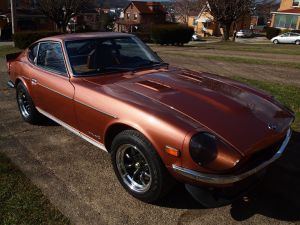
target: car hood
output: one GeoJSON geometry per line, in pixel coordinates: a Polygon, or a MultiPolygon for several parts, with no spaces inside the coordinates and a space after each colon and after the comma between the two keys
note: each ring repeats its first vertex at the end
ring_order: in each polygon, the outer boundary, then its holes
{"type": "Polygon", "coordinates": [[[172,110],[176,116],[179,114],[188,118],[201,129],[203,129],[213,133],[228,143],[242,154],[246,154],[250,151],[257,150],[257,146],[268,145],[271,140],[282,138],[287,129],[293,120],[293,115],[289,111],[274,100],[269,95],[251,88],[245,85],[218,76],[205,73],[200,73],[179,69],[171,69],[158,71],[136,73],[114,83],[120,88],[125,89],[133,95],[141,95],[152,100],[162,107],[167,107],[172,110]]]}

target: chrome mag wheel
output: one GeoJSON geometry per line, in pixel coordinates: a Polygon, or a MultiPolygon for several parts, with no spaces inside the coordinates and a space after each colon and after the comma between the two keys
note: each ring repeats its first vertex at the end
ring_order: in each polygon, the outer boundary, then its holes
{"type": "Polygon", "coordinates": [[[22,116],[25,118],[28,118],[30,116],[30,112],[31,108],[29,100],[28,101],[26,93],[22,90],[20,90],[18,94],[18,102],[22,116]]]}
{"type": "Polygon", "coordinates": [[[117,149],[116,160],[117,167],[121,177],[125,184],[133,191],[137,193],[145,193],[150,189],[152,181],[151,171],[147,160],[143,153],[135,146],[130,144],[123,144],[117,149]]]}

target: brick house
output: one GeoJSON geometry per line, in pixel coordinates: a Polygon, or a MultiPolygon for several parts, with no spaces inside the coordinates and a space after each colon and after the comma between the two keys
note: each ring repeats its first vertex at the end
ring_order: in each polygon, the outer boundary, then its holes
{"type": "MultiPolygon", "coordinates": [[[[38,10],[37,5],[37,0],[15,0],[16,8],[16,32],[22,31],[37,30],[55,30],[55,24],[51,21],[38,10]]],[[[3,36],[10,37],[11,33],[11,19],[10,4],[10,0],[0,0],[0,38],[3,38],[3,36]]]]}
{"type": "MultiPolygon", "coordinates": [[[[53,31],[57,30],[56,24],[44,15],[39,9],[37,4],[38,0],[15,0],[16,8],[16,32],[25,31],[53,31]]],[[[0,40],[4,35],[6,39],[11,37],[11,19],[10,4],[10,0],[0,0],[0,40]]],[[[94,30],[98,30],[98,13],[95,9],[91,9],[85,9],[75,18],[77,27],[82,26],[86,26],[88,25],[90,29],[94,30]]],[[[95,0],[93,5],[97,6],[96,5],[97,0],[95,0]]],[[[71,27],[72,29],[72,21],[70,21],[71,27]]]]}
{"type": "Polygon", "coordinates": [[[284,29],[299,30],[300,28],[300,0],[281,0],[280,8],[275,12],[272,12],[272,21],[271,26],[277,28],[284,29]]]}
{"type": "Polygon", "coordinates": [[[148,2],[136,1],[132,1],[124,10],[123,17],[116,21],[115,27],[115,31],[120,32],[131,32],[149,29],[152,25],[157,24],[164,24],[166,21],[166,16],[167,12],[165,10],[163,6],[160,2],[148,2]]]}

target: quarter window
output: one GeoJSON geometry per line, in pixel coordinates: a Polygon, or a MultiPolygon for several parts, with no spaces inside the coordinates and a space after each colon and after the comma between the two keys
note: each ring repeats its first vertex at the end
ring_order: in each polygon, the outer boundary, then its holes
{"type": "Polygon", "coordinates": [[[29,48],[28,56],[29,60],[33,63],[36,63],[36,61],[35,61],[37,56],[38,50],[38,48],[39,44],[36,44],[32,46],[29,48]]]}
{"type": "Polygon", "coordinates": [[[37,64],[39,66],[52,71],[57,72],[61,74],[65,74],[67,73],[64,61],[64,58],[62,50],[60,43],[48,42],[50,43],[41,43],[39,49],[37,64]]]}

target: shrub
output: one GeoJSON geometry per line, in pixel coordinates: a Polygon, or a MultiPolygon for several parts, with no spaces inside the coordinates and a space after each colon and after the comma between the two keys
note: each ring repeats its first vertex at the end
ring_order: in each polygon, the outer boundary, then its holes
{"type": "Polygon", "coordinates": [[[281,31],[280,29],[271,27],[267,27],[266,30],[266,37],[269,39],[273,39],[271,38],[275,37],[279,35],[281,31]]]}
{"type": "Polygon", "coordinates": [[[284,29],[280,31],[280,35],[281,34],[287,33],[292,31],[288,29],[284,29]]]}
{"type": "Polygon", "coordinates": [[[300,30],[292,30],[291,32],[295,33],[299,33],[300,35],[300,30]]]}
{"type": "Polygon", "coordinates": [[[60,32],[44,31],[40,31],[42,32],[19,32],[14,34],[13,37],[13,41],[15,42],[15,46],[21,49],[24,49],[31,45],[34,42],[42,38],[43,38],[56,35],[61,34],[60,32]]]}
{"type": "Polygon", "coordinates": [[[169,24],[167,25],[158,25],[152,28],[151,35],[152,40],[156,43],[163,45],[165,44],[170,45],[168,44],[175,45],[182,45],[189,42],[191,40],[193,33],[194,35],[194,30],[192,27],[188,27],[183,25],[175,24],[169,24]]]}
{"type": "Polygon", "coordinates": [[[151,35],[150,33],[144,32],[134,32],[131,34],[133,34],[142,40],[143,42],[150,43],[152,42],[151,35]]]}

